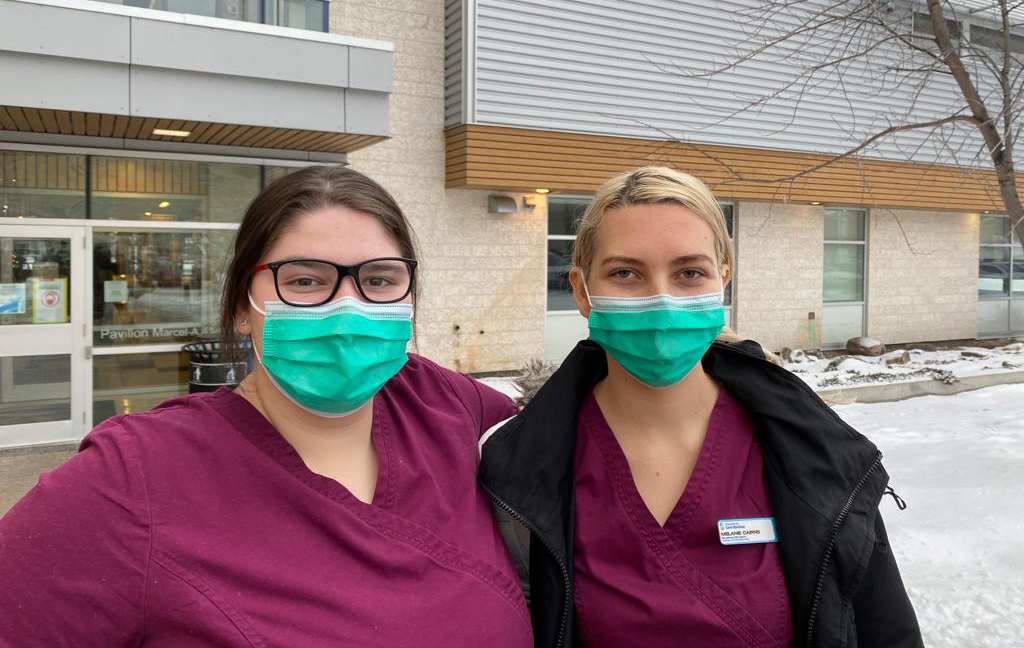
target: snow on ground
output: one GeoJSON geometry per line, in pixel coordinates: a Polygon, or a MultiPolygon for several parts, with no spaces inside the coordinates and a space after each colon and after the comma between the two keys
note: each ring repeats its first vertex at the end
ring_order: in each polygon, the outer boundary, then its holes
{"type": "Polygon", "coordinates": [[[993,373],[1024,370],[1024,342],[1016,342],[996,349],[965,347],[948,350],[928,351],[917,349],[892,351],[877,357],[855,356],[839,356],[828,359],[815,357],[796,350],[785,366],[815,389],[819,389],[933,379],[954,383],[957,378],[980,373],[993,373]]]}
{"type": "Polygon", "coordinates": [[[520,391],[516,385],[514,377],[487,377],[478,379],[481,382],[514,399],[520,396],[520,391]]]}
{"type": "Polygon", "coordinates": [[[1024,384],[997,386],[950,396],[930,396],[889,403],[841,405],[835,408],[841,417],[880,446],[893,489],[907,501],[908,509],[899,511],[890,497],[884,500],[881,509],[902,574],[920,620],[928,648],[977,648],[1022,646],[1021,628],[1024,615],[1024,512],[1020,492],[1024,482],[1024,384]]]}
{"type": "MultiPolygon", "coordinates": [[[[918,615],[927,648],[1004,648],[1024,645],[1021,634],[1024,611],[1024,507],[1020,491],[1024,485],[1024,384],[998,386],[947,396],[929,396],[888,403],[840,405],[835,408],[839,415],[880,447],[893,488],[909,505],[900,512],[891,498],[886,497],[880,506],[901,572],[918,615]]],[[[969,372],[1011,357],[1024,366],[1024,352],[972,350],[983,358],[962,358],[963,350],[932,352],[928,356],[969,372]]],[[[488,378],[483,381],[512,396],[519,395],[511,378],[488,378]]]]}

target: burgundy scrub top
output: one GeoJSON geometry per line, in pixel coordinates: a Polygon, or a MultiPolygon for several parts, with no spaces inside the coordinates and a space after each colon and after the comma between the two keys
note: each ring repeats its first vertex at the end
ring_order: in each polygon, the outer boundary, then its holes
{"type": "Polygon", "coordinates": [[[644,647],[700,648],[787,647],[792,639],[792,620],[777,544],[721,545],[718,533],[719,519],[771,517],[772,509],[762,472],[762,457],[754,436],[752,421],[723,387],[711,416],[704,444],[686,489],[662,528],[644,503],[636,487],[627,460],[592,393],[580,410],[575,461],[576,498],[574,592],[579,631],[585,648],[644,647]]]}
{"type": "Polygon", "coordinates": [[[0,521],[0,647],[103,646],[189,647],[341,646],[529,648],[533,636],[517,576],[495,524],[490,503],[477,487],[478,436],[516,410],[502,394],[416,356],[375,397],[372,433],[380,464],[373,504],[362,503],[336,481],[314,474],[266,419],[244,399],[228,389],[171,400],[151,411],[109,419],[86,437],[78,454],[48,475],[0,521]]]}

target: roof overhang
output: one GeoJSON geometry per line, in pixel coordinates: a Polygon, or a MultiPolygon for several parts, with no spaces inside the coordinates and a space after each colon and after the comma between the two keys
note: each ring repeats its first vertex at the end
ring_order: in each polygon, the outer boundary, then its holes
{"type": "Polygon", "coordinates": [[[388,103],[393,81],[393,48],[390,43],[233,21],[77,0],[0,0],[0,129],[0,140],[23,141],[28,133],[36,136],[117,139],[126,148],[142,141],[147,149],[178,149],[183,144],[220,150],[271,150],[344,154],[388,138],[388,103]],[[188,135],[166,136],[161,130],[180,131],[188,135]]]}

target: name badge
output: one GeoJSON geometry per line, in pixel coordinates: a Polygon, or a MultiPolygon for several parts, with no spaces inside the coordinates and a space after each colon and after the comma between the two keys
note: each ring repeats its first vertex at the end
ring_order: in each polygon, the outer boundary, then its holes
{"type": "Polygon", "coordinates": [[[719,520],[718,525],[719,538],[722,545],[734,545],[778,542],[774,518],[768,517],[766,518],[728,519],[719,520]]]}

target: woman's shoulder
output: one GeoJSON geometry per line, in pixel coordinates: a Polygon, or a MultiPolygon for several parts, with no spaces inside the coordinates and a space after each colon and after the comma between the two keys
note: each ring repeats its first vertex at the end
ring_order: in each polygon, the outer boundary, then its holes
{"type": "Polygon", "coordinates": [[[179,452],[186,448],[209,447],[208,439],[213,436],[224,436],[216,433],[229,425],[220,413],[224,400],[241,398],[224,388],[216,392],[199,393],[169,399],[148,410],[111,417],[100,423],[81,441],[80,452],[98,444],[120,447],[129,446],[140,460],[149,457],[159,461],[170,452],[179,452]]]}
{"type": "Polygon", "coordinates": [[[481,431],[488,428],[495,422],[512,415],[516,408],[508,396],[484,384],[470,376],[444,367],[435,362],[417,354],[409,354],[409,361],[397,376],[397,387],[402,387],[419,400],[435,403],[445,401],[456,403],[467,411],[481,431]]]}
{"type": "Polygon", "coordinates": [[[445,391],[465,392],[480,384],[468,375],[447,368],[421,355],[410,353],[408,357],[408,361],[396,377],[401,381],[415,388],[424,389],[429,393],[431,389],[441,388],[445,391]]]}

